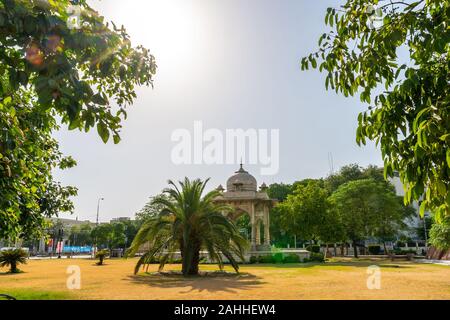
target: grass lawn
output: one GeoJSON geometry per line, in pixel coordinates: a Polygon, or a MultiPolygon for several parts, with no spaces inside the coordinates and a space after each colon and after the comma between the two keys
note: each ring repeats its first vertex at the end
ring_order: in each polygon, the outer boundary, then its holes
{"type": "MultiPolygon", "coordinates": [[[[196,299],[200,300],[205,299],[450,299],[450,267],[445,266],[396,261],[355,261],[351,259],[337,259],[321,264],[310,263],[300,264],[264,264],[242,265],[239,275],[232,274],[222,275],[212,274],[204,276],[185,279],[179,276],[144,273],[136,276],[132,274],[137,259],[124,260],[120,259],[106,260],[106,266],[96,266],[94,260],[70,259],[52,260],[31,260],[25,265],[19,266],[23,273],[15,274],[7,274],[5,269],[0,269],[0,293],[6,293],[21,299],[196,299]],[[368,265],[378,265],[381,269],[381,290],[367,290],[367,269],[368,265]],[[78,265],[81,269],[81,290],[68,290],[66,286],[68,275],[66,271],[69,265],[78,265]]],[[[202,271],[219,269],[214,265],[201,265],[202,271]]],[[[167,265],[165,270],[179,270],[181,265],[167,265]]],[[[157,265],[151,265],[149,272],[157,271],[157,265]]],[[[227,266],[226,271],[233,270],[227,266]]]]}

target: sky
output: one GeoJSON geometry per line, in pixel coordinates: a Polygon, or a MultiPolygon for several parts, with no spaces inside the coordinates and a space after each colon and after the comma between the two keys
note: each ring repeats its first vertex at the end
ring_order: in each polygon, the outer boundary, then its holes
{"type": "Polygon", "coordinates": [[[254,175],[259,184],[279,182],[290,183],[300,179],[324,177],[331,172],[327,154],[332,153],[334,170],[349,163],[382,165],[380,151],[372,144],[362,147],[357,146],[355,139],[358,113],[366,109],[358,97],[346,98],[324,88],[325,75],[315,71],[301,71],[299,64],[302,57],[316,50],[319,36],[325,31],[324,16],[327,7],[340,4],[335,0],[226,0],[90,0],[89,4],[108,20],[125,26],[134,45],[144,45],[155,56],[158,67],[153,87],[137,88],[137,99],[128,109],[128,118],[123,124],[121,144],[103,143],[94,129],[87,133],[62,129],[55,134],[64,153],[75,158],[79,164],[74,168],[55,172],[55,178],[65,184],[79,188],[78,196],[74,198],[75,210],[73,215],[63,214],[59,216],[95,221],[98,198],[103,197],[100,206],[100,221],[107,221],[115,217],[132,217],[150,198],[166,187],[168,179],[179,180],[185,177],[211,179],[208,185],[212,189],[223,183],[239,168],[239,161],[233,164],[175,164],[170,155],[176,143],[170,139],[176,129],[193,130],[195,121],[201,121],[204,129],[214,128],[224,132],[228,129],[254,129],[279,130],[279,171],[273,175],[261,175],[261,165],[244,165],[245,169],[254,175]]]}

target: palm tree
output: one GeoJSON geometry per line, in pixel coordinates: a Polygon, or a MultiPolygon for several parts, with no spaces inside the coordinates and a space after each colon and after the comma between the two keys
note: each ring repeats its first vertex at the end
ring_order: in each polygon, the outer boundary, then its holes
{"type": "Polygon", "coordinates": [[[182,261],[182,272],[184,276],[191,275],[197,275],[200,258],[200,251],[206,249],[211,259],[219,264],[220,269],[223,270],[223,256],[227,258],[237,273],[239,268],[236,258],[243,260],[243,252],[247,242],[240,234],[234,224],[223,213],[230,211],[230,207],[213,201],[220,194],[215,189],[202,197],[206,185],[209,180],[203,181],[198,179],[191,181],[186,177],[184,182],[179,181],[180,189],[172,180],[168,181],[170,187],[163,191],[164,196],[155,198],[152,203],[161,205],[162,209],[158,216],[150,219],[143,224],[135,238],[128,252],[128,256],[133,256],[143,244],[150,244],[150,248],[137,262],[135,269],[135,275],[141,266],[147,265],[158,258],[160,263],[159,270],[163,269],[166,262],[172,259],[175,252],[180,250],[182,261]]]}
{"type": "Polygon", "coordinates": [[[98,260],[97,265],[103,265],[104,261],[104,260],[109,254],[109,250],[107,249],[104,249],[100,250],[95,254],[95,258],[99,259],[99,262],[98,260]]]}
{"type": "Polygon", "coordinates": [[[0,267],[3,267],[10,266],[10,272],[13,273],[17,273],[21,271],[17,268],[18,263],[19,264],[26,264],[26,260],[28,256],[27,252],[19,248],[15,249],[8,249],[0,252],[0,267]]]}

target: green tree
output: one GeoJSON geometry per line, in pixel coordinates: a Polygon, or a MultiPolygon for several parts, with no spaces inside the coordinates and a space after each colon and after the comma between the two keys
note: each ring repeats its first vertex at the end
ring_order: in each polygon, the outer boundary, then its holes
{"type": "Polygon", "coordinates": [[[122,248],[127,245],[126,244],[126,226],[124,223],[120,222],[114,222],[116,223],[112,223],[112,233],[111,248],[122,248]]]}
{"type": "MultiPolygon", "coordinates": [[[[317,227],[317,235],[321,242],[326,244],[325,251],[328,252],[329,244],[334,244],[339,243],[343,244],[346,240],[346,236],[344,228],[339,215],[337,215],[335,211],[329,210],[327,201],[327,210],[321,213],[320,219],[321,219],[317,227]]],[[[338,248],[334,247],[335,251],[335,255],[337,255],[337,249],[338,248]]]]}
{"type": "Polygon", "coordinates": [[[378,182],[379,189],[373,191],[378,193],[376,199],[377,212],[372,217],[370,235],[383,242],[384,252],[388,252],[386,245],[386,241],[392,241],[396,239],[400,232],[408,229],[406,221],[417,214],[416,210],[411,206],[404,206],[402,203],[402,197],[396,196],[395,191],[393,186],[383,184],[383,182],[378,182]]]}
{"type": "Polygon", "coordinates": [[[342,185],[329,197],[330,209],[338,215],[345,233],[345,237],[353,243],[355,257],[358,257],[357,248],[360,242],[371,236],[385,240],[394,235],[401,229],[406,212],[398,198],[391,187],[383,183],[378,182],[372,179],[360,179],[362,180],[351,181],[342,185]]]}
{"type": "Polygon", "coordinates": [[[321,181],[309,180],[306,185],[299,183],[292,194],[288,195],[286,200],[277,206],[281,212],[280,219],[282,228],[292,235],[295,235],[301,239],[306,240],[319,240],[320,231],[319,226],[326,220],[327,205],[326,200],[328,196],[328,192],[320,185],[322,185],[321,181]]]}
{"type": "Polygon", "coordinates": [[[133,256],[145,242],[150,244],[150,249],[139,260],[135,268],[136,274],[140,267],[151,262],[155,256],[160,256],[160,271],[166,262],[171,258],[176,250],[180,250],[182,259],[182,275],[197,275],[201,249],[206,249],[212,260],[217,261],[222,270],[223,262],[222,254],[227,258],[237,272],[239,267],[236,258],[237,257],[243,260],[243,251],[247,241],[242,237],[232,221],[222,214],[231,209],[227,206],[219,204],[213,200],[220,194],[216,189],[202,197],[207,181],[198,180],[190,181],[187,177],[183,182],[179,182],[180,188],[174,182],[168,181],[171,188],[165,189],[166,198],[157,198],[152,201],[164,207],[158,216],[146,221],[141,228],[133,242],[128,255],[133,256]]]}
{"type": "Polygon", "coordinates": [[[270,184],[267,190],[267,193],[271,199],[276,199],[281,202],[285,200],[289,194],[291,194],[293,190],[293,185],[289,184],[279,183],[272,183],[274,184],[270,184]]]}
{"type": "Polygon", "coordinates": [[[442,250],[446,250],[450,249],[450,218],[446,218],[440,223],[434,223],[431,228],[430,231],[430,239],[429,241],[431,245],[437,248],[442,250]]]}
{"type": "MultiPolygon", "coordinates": [[[[282,216],[282,211],[279,207],[275,206],[270,209],[270,227],[271,241],[277,246],[281,247],[285,247],[289,244],[292,239],[292,237],[287,231],[283,229],[281,224],[282,216]]],[[[289,184],[279,183],[274,183],[269,185],[267,192],[270,198],[277,200],[282,203],[293,190],[293,186],[289,184]]]]}
{"type": "Polygon", "coordinates": [[[84,223],[80,225],[76,225],[72,226],[70,230],[68,239],[70,240],[71,245],[78,246],[82,246],[92,244],[92,240],[91,236],[92,228],[90,224],[88,223],[84,223]]]}
{"type": "Polygon", "coordinates": [[[332,30],[319,36],[319,50],[302,59],[301,64],[303,70],[312,67],[326,73],[325,86],[348,96],[359,94],[361,101],[370,105],[368,110],[359,114],[356,138],[358,144],[365,144],[367,139],[373,140],[380,145],[385,167],[385,176],[392,176],[395,170],[400,173],[400,178],[406,188],[405,199],[406,203],[423,198],[420,210],[422,215],[426,209],[436,212],[437,217],[450,214],[450,149],[449,118],[450,104],[449,95],[450,67],[448,54],[450,50],[450,33],[448,26],[450,19],[450,2],[438,0],[402,1],[362,0],[347,0],[341,8],[328,8],[324,21],[332,30]],[[399,54],[400,48],[407,48],[409,53],[409,61],[401,61],[399,54]],[[380,26],[375,26],[372,22],[381,11],[383,18],[380,26]],[[372,6],[379,6],[376,11],[372,6]]]}
{"type": "Polygon", "coordinates": [[[168,197],[164,194],[158,194],[158,195],[151,197],[150,198],[148,202],[144,205],[144,207],[135,214],[136,221],[141,225],[147,220],[156,217],[160,213],[163,208],[163,205],[154,202],[154,199],[162,197],[167,198],[168,197]]]}
{"type": "Polygon", "coordinates": [[[75,163],[72,159],[63,157],[55,140],[51,138],[52,132],[58,129],[57,118],[71,130],[77,129],[87,131],[95,127],[103,141],[107,142],[112,135],[115,144],[120,141],[121,122],[126,116],[126,106],[132,104],[136,96],[135,87],[141,85],[152,85],[152,78],[156,70],[154,58],[147,49],[140,47],[133,48],[125,29],[108,23],[83,0],[79,1],[82,25],[73,29],[68,21],[71,17],[68,12],[69,0],[51,1],[0,0],[0,76],[0,124],[2,129],[0,136],[0,237],[30,236],[41,231],[46,217],[65,211],[69,212],[74,208],[68,197],[75,195],[76,189],[69,187],[63,187],[53,180],[52,170],[57,167],[62,169],[72,167],[75,163]]]}
{"type": "Polygon", "coordinates": [[[129,221],[124,221],[121,223],[125,226],[125,230],[124,233],[126,242],[124,246],[128,248],[131,244],[137,233],[140,227],[141,223],[137,221],[131,220],[129,221]]]}
{"type": "Polygon", "coordinates": [[[75,163],[72,158],[63,156],[59,150],[57,141],[51,137],[51,131],[57,128],[55,120],[51,114],[33,106],[33,95],[21,87],[14,92],[3,74],[0,78],[0,92],[10,92],[9,96],[0,101],[0,174],[0,238],[14,238],[21,237],[26,239],[37,238],[42,235],[46,225],[46,218],[56,215],[61,212],[71,212],[74,208],[69,198],[77,193],[76,188],[62,186],[57,182],[53,180],[52,170],[56,168],[64,169],[72,167],[75,163]]]}
{"type": "Polygon", "coordinates": [[[98,247],[102,247],[111,248],[113,242],[114,236],[114,230],[112,224],[108,223],[103,223],[96,226],[94,227],[91,232],[91,236],[93,240],[95,245],[98,247]]]}

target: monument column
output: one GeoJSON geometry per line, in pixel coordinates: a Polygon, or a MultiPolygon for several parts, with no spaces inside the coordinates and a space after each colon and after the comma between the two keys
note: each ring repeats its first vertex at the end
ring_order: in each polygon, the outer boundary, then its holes
{"type": "Polygon", "coordinates": [[[264,244],[270,246],[270,225],[269,210],[267,206],[265,204],[264,207],[264,244]]]}
{"type": "Polygon", "coordinates": [[[256,246],[256,234],[257,232],[256,227],[255,210],[254,205],[255,204],[251,203],[250,208],[250,212],[251,230],[251,250],[255,250],[256,246]]]}
{"type": "Polygon", "coordinates": [[[257,246],[261,244],[261,240],[260,227],[260,221],[259,219],[256,223],[256,244],[257,246]]]}

